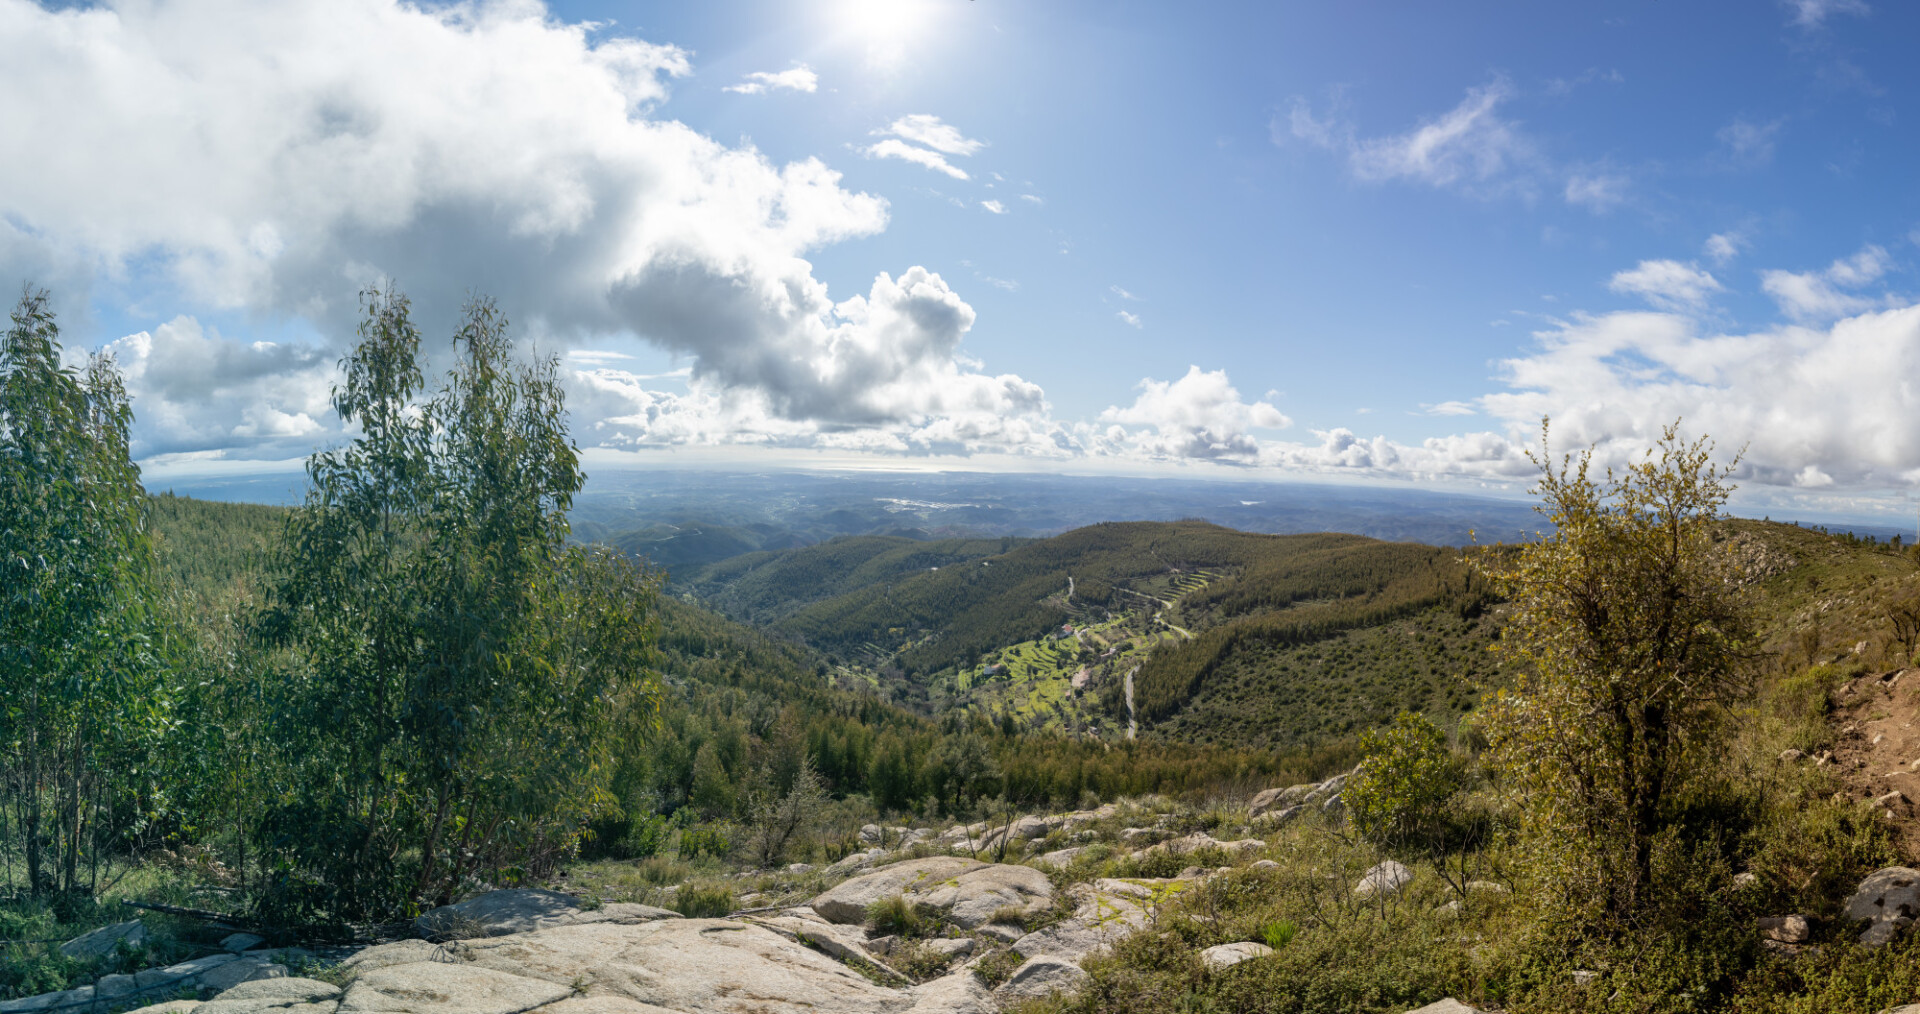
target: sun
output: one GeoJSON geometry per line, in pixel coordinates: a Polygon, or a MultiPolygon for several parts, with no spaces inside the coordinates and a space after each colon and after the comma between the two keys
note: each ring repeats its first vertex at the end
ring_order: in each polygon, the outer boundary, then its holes
{"type": "Polygon", "coordinates": [[[834,13],[838,29],[846,37],[862,46],[871,62],[883,65],[895,65],[905,60],[916,43],[930,36],[945,9],[954,0],[841,0],[834,13]]]}

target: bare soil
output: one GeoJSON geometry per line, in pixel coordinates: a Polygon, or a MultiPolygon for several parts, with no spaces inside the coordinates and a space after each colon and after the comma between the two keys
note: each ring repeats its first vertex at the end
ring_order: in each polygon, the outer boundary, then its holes
{"type": "Polygon", "coordinates": [[[1909,864],[1920,859],[1920,823],[1915,804],[1920,801],[1920,668],[1906,668],[1858,676],[1836,692],[1836,708],[1832,718],[1836,741],[1829,761],[1816,754],[1813,763],[1836,765],[1846,798],[1872,803],[1896,828],[1895,839],[1909,864]]]}

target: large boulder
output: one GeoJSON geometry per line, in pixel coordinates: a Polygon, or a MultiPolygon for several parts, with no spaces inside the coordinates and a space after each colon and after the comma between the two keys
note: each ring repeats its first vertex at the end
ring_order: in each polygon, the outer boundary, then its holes
{"type": "Polygon", "coordinates": [[[1270,788],[1255,795],[1249,805],[1249,818],[1259,818],[1269,813],[1297,803],[1317,787],[1312,783],[1282,788],[1270,788]]]}
{"type": "Polygon", "coordinates": [[[1396,861],[1387,860],[1369,869],[1354,888],[1354,895],[1364,898],[1380,894],[1390,895],[1396,893],[1412,881],[1414,876],[1411,870],[1396,861]]]}
{"type": "Polygon", "coordinates": [[[1088,977],[1087,973],[1072,961],[1050,956],[1038,956],[1028,960],[1018,967],[1006,981],[994,991],[994,996],[1003,1006],[1024,1000],[1044,998],[1056,994],[1065,994],[1076,990],[1088,977]]]}
{"type": "Polygon", "coordinates": [[[1452,998],[1447,998],[1407,1012],[1407,1014],[1483,1014],[1479,1010],[1452,998]]]}
{"type": "Polygon", "coordinates": [[[1029,840],[1043,838],[1061,825],[1063,818],[1034,815],[1029,815],[1019,819],[1010,826],[1009,833],[1014,840],[1029,840]]]}
{"type": "Polygon", "coordinates": [[[863,923],[870,904],[899,894],[915,905],[938,909],[950,922],[970,930],[987,924],[1003,908],[1014,907],[1028,914],[1042,910],[1052,901],[1052,886],[1044,873],[1031,867],[1003,864],[990,864],[960,857],[936,856],[893,864],[845,881],[814,899],[810,906],[830,921],[841,923],[863,923]]]}
{"type": "Polygon", "coordinates": [[[1904,867],[1890,867],[1879,870],[1865,878],[1846,904],[1845,915],[1849,920],[1868,923],[1858,937],[1860,942],[1869,946],[1877,946],[1888,942],[1902,929],[1912,924],[1916,916],[1920,916],[1920,870],[1904,867]]]}
{"type": "Polygon", "coordinates": [[[1218,972],[1244,961],[1273,954],[1273,949],[1265,944],[1245,941],[1219,945],[1207,948],[1201,952],[1200,957],[1207,970],[1218,972]]]}

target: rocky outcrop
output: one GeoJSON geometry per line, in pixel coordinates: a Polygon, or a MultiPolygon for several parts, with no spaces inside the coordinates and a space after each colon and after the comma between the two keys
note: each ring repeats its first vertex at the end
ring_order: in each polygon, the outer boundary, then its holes
{"type": "Polygon", "coordinates": [[[941,856],[900,862],[848,880],[815,898],[810,906],[831,922],[863,923],[868,907],[877,901],[897,895],[905,897],[910,903],[939,911],[945,919],[967,930],[986,926],[1002,909],[1013,908],[1029,914],[1043,910],[1052,902],[1052,887],[1045,874],[1031,867],[989,863],[958,857],[941,856]]]}
{"type": "Polygon", "coordinates": [[[1889,942],[1920,915],[1920,870],[1904,867],[1888,867],[1867,876],[1846,903],[1845,914],[1849,920],[1868,923],[1858,936],[1859,943],[1869,946],[1878,946],[1889,942]]]}
{"type": "Polygon", "coordinates": [[[1236,855],[1242,855],[1266,849],[1266,842],[1256,839],[1243,839],[1231,841],[1220,841],[1202,832],[1196,833],[1162,842],[1143,850],[1142,854],[1149,855],[1167,853],[1178,856],[1186,855],[1205,849],[1217,849],[1236,855]]]}
{"type": "Polygon", "coordinates": [[[1077,884],[1067,888],[1068,897],[1076,903],[1075,911],[1064,920],[1020,937],[1010,947],[1023,958],[1050,956],[1076,962],[1106,949],[1120,940],[1146,927],[1150,916],[1147,900],[1141,894],[1100,889],[1097,885],[1077,884]]]}
{"type": "Polygon", "coordinates": [[[93,1014],[139,1006],[142,1000],[176,996],[183,991],[222,990],[258,979],[285,977],[288,969],[264,956],[220,953],[161,968],[149,969],[129,975],[106,975],[93,985],[0,1003],[0,1014],[93,1014]]]}

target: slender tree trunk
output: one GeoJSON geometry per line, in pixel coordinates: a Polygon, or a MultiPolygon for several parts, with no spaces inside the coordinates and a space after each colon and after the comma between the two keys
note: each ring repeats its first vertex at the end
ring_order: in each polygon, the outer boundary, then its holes
{"type": "Polygon", "coordinates": [[[437,792],[438,800],[435,816],[423,840],[420,873],[411,897],[414,902],[420,900],[430,883],[435,863],[435,850],[438,844],[438,839],[451,804],[451,798],[443,785],[437,792]]]}

